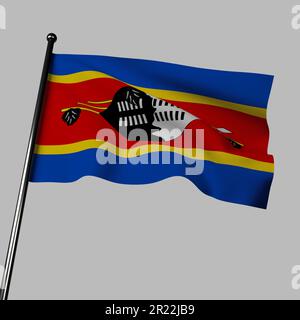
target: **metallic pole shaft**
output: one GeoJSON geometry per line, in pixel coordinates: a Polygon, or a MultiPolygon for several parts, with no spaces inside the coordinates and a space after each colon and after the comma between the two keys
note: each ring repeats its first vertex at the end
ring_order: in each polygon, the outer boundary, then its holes
{"type": "Polygon", "coordinates": [[[0,300],[7,300],[9,292],[15,258],[21,226],[23,214],[30,177],[35,146],[44,100],[44,95],[46,87],[51,59],[54,46],[57,39],[56,35],[51,33],[47,37],[48,44],[44,64],[40,85],[33,120],[25,160],[21,181],[17,202],[13,224],[7,253],[2,282],[0,289],[0,300]]]}

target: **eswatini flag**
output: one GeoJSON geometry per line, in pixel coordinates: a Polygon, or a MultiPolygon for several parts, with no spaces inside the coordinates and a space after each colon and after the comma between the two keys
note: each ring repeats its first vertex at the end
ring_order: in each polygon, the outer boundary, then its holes
{"type": "Polygon", "coordinates": [[[205,193],[213,197],[226,201],[247,205],[266,208],[274,169],[273,157],[268,154],[269,133],[266,118],[267,105],[273,80],[272,76],[260,74],[211,70],[160,62],[115,57],[54,54],[49,78],[31,178],[32,182],[72,182],[84,176],[96,176],[116,183],[133,184],[146,184],[177,176],[186,177],[205,193]]]}

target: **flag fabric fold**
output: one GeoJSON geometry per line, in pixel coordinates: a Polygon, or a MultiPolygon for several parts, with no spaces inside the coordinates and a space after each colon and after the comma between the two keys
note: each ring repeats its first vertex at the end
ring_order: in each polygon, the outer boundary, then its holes
{"type": "Polygon", "coordinates": [[[146,184],[177,176],[185,177],[206,194],[221,200],[263,208],[266,208],[274,170],[273,156],[268,154],[269,131],[266,119],[267,107],[273,80],[272,76],[252,73],[220,71],[191,67],[168,63],[135,59],[100,56],[72,55],[54,54],[46,91],[44,108],[35,153],[31,178],[31,182],[73,182],[85,176],[96,176],[116,183],[133,184],[146,184]],[[200,168],[199,172],[190,174],[193,168],[200,168]]]}

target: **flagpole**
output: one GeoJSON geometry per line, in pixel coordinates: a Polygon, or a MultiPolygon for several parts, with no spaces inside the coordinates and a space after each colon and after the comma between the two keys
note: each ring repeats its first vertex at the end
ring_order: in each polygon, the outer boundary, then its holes
{"type": "Polygon", "coordinates": [[[0,300],[7,300],[8,298],[10,286],[19,237],[26,198],[30,176],[36,140],[44,99],[44,95],[46,87],[50,65],[53,51],[54,45],[57,40],[57,36],[51,32],[47,37],[48,44],[43,68],[39,90],[30,134],[21,181],[20,186],[12,229],[5,263],[3,276],[0,291],[0,300]]]}

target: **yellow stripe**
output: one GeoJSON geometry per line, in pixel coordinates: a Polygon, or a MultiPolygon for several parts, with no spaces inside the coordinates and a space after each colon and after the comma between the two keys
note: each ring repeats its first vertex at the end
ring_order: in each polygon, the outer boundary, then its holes
{"type": "Polygon", "coordinates": [[[138,154],[141,155],[159,151],[170,152],[176,153],[197,160],[205,160],[220,164],[230,165],[267,172],[274,172],[274,164],[272,163],[266,162],[218,151],[211,151],[199,149],[173,147],[166,145],[159,145],[155,144],[149,145],[145,145],[138,147],[127,149],[117,147],[105,141],[88,140],[64,145],[36,145],[35,153],[41,155],[57,155],[74,153],[89,149],[94,149],[99,148],[110,152],[118,156],[125,158],[130,158],[134,157],[138,154]]]}
{"type": "MultiPolygon", "coordinates": [[[[223,108],[240,112],[261,118],[266,118],[266,109],[241,104],[233,103],[226,101],[212,98],[200,95],[176,91],[146,88],[136,86],[126,83],[126,84],[136,88],[156,97],[161,99],[177,101],[195,103],[217,106],[223,108]]],[[[57,75],[49,74],[48,80],[55,83],[68,84],[83,82],[89,80],[101,78],[107,78],[119,80],[107,74],[95,71],[85,71],[67,75],[57,75]]]]}
{"type": "Polygon", "coordinates": [[[80,72],[66,75],[59,75],[49,74],[48,79],[51,82],[66,84],[69,84],[78,83],[90,80],[101,78],[105,78],[116,79],[111,76],[107,75],[107,74],[96,71],[82,71],[84,72],[80,72]]]}
{"type": "Polygon", "coordinates": [[[254,116],[262,118],[266,118],[266,109],[262,108],[248,106],[240,104],[232,103],[227,101],[221,100],[199,95],[181,92],[167,90],[151,89],[139,87],[135,87],[149,94],[161,99],[177,101],[194,103],[210,105],[219,107],[248,114],[254,116]]]}

